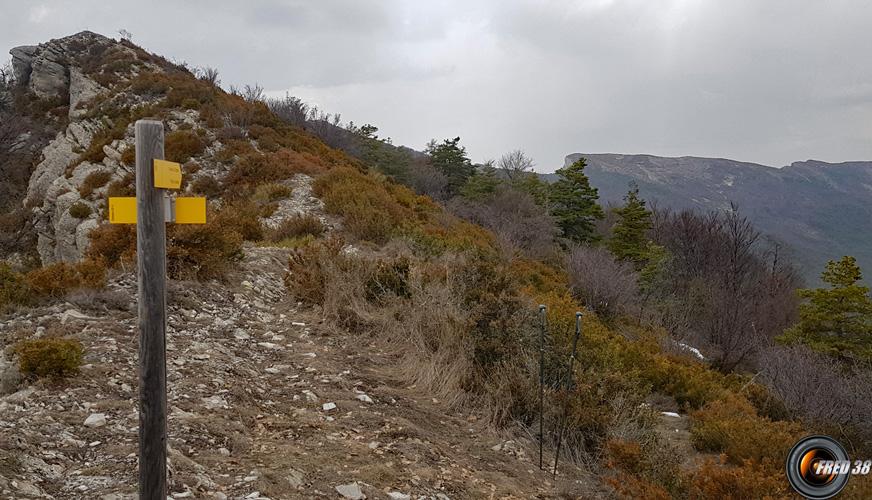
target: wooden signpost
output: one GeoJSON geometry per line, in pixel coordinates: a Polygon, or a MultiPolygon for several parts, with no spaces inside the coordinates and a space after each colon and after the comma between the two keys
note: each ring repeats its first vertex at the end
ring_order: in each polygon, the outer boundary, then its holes
{"type": "Polygon", "coordinates": [[[166,380],[166,222],[202,224],[206,222],[205,198],[170,198],[164,190],[181,188],[181,165],[164,160],[164,129],[162,121],[138,120],[135,125],[136,181],[136,197],[109,197],[109,223],[137,225],[139,361],[140,402],[139,411],[139,499],[165,500],[167,489],[166,458],[167,435],[166,416],[167,399],[166,380]]]}

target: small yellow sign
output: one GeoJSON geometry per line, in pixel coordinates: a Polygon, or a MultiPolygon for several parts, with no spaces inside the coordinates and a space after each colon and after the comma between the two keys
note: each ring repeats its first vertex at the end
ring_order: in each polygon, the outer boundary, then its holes
{"type": "Polygon", "coordinates": [[[137,220],[137,206],[135,197],[109,197],[109,222],[113,224],[136,224],[137,220]]]}
{"type": "Polygon", "coordinates": [[[175,200],[175,223],[184,224],[206,224],[206,198],[202,197],[177,197],[175,200]]]}
{"type": "Polygon", "coordinates": [[[173,189],[179,189],[181,186],[181,166],[179,163],[156,159],[153,164],[154,170],[154,186],[158,188],[173,189]]]}

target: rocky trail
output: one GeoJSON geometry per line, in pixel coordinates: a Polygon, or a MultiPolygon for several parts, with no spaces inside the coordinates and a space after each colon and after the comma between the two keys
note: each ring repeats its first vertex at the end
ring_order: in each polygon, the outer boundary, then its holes
{"type": "MultiPolygon", "coordinates": [[[[171,282],[168,297],[168,401],[170,490],[173,498],[547,498],[558,494],[596,496],[589,481],[554,480],[536,467],[535,443],[497,434],[475,415],[457,411],[395,378],[391,355],[373,339],[355,337],[319,325],[317,315],[290,302],[282,282],[287,250],[251,246],[228,283],[171,282]]],[[[0,494],[4,498],[94,498],[108,500],[136,497],[138,437],[135,277],[130,271],[113,276],[106,290],[69,297],[66,302],[12,313],[0,323],[0,342],[6,346],[21,338],[61,331],[81,341],[87,350],[80,375],[62,382],[20,381],[15,392],[0,397],[0,494]]],[[[15,382],[14,367],[7,363],[2,374],[7,387],[15,382]]]]}

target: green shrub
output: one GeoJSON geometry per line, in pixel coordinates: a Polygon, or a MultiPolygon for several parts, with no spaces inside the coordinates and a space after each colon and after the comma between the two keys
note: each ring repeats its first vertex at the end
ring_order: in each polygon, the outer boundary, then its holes
{"type": "Polygon", "coordinates": [[[8,264],[0,262],[0,310],[7,306],[14,305],[24,305],[30,302],[31,298],[31,291],[23,275],[14,271],[8,264]]]}
{"type": "Polygon", "coordinates": [[[181,163],[185,163],[192,157],[203,153],[205,149],[205,143],[197,134],[189,130],[176,130],[166,135],[165,140],[165,158],[170,161],[181,163]]]}
{"type": "Polygon", "coordinates": [[[94,190],[104,186],[108,183],[112,176],[111,172],[105,171],[94,171],[87,175],[79,189],[79,193],[83,198],[87,198],[92,194],[94,190]]]}
{"type": "Polygon", "coordinates": [[[83,219],[88,217],[92,214],[92,209],[87,205],[83,202],[79,201],[70,206],[68,210],[71,216],[79,219],[83,219]]]}
{"type": "Polygon", "coordinates": [[[19,357],[19,367],[22,374],[29,376],[57,378],[69,376],[77,373],[82,363],[84,352],[83,346],[78,340],[58,338],[46,338],[41,339],[21,341],[14,346],[13,350],[19,357]]]}

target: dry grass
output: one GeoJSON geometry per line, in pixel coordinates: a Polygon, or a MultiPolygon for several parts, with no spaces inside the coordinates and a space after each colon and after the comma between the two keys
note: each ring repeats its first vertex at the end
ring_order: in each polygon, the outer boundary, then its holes
{"type": "Polygon", "coordinates": [[[308,236],[315,237],[319,237],[326,231],[326,227],[317,217],[307,214],[303,215],[296,215],[283,220],[278,226],[268,232],[268,239],[273,242],[281,242],[285,240],[302,238],[308,236]]]}

